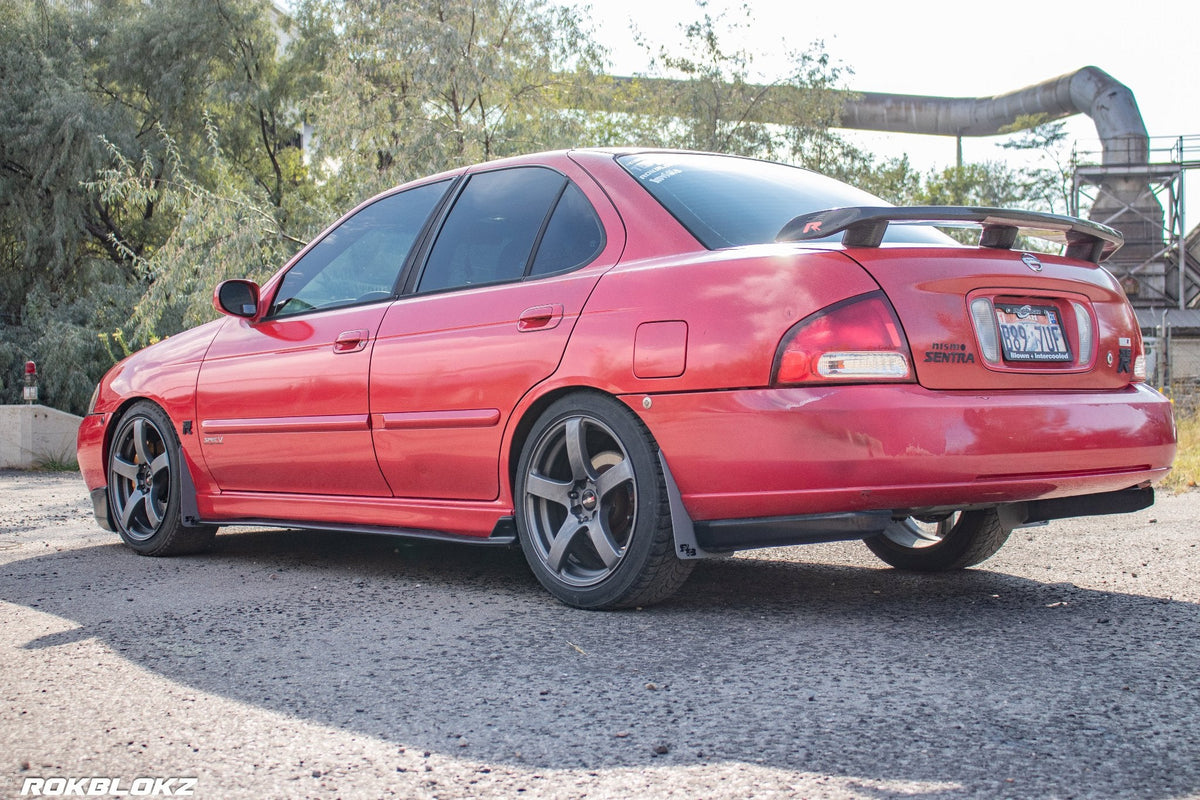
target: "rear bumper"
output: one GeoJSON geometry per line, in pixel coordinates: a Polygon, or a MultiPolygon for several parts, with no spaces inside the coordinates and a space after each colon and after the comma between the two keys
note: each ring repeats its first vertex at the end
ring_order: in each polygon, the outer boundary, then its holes
{"type": "MultiPolygon", "coordinates": [[[[718,553],[741,549],[861,539],[883,533],[895,515],[888,511],[864,511],[852,513],[696,522],[673,519],[676,526],[683,522],[692,532],[687,542],[694,538],[697,546],[707,553],[718,553]]],[[[1150,488],[1133,488],[1119,491],[1062,498],[1003,504],[996,507],[1002,522],[1009,529],[1063,518],[1128,513],[1146,508],[1154,504],[1154,490],[1150,488]]],[[[679,548],[684,557],[697,557],[694,552],[679,548]]]]}
{"type": "Polygon", "coordinates": [[[1112,392],[936,392],[914,385],[751,390],[654,396],[651,409],[643,409],[642,396],[628,398],[629,404],[646,421],[670,465],[688,515],[695,521],[725,520],[866,511],[997,505],[1113,492],[1153,483],[1165,475],[1175,454],[1175,430],[1169,401],[1143,384],[1112,392]]]}

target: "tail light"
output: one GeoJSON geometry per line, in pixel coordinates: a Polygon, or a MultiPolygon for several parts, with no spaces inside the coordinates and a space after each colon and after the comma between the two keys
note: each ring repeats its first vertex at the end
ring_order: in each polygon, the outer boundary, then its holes
{"type": "Polygon", "coordinates": [[[875,382],[912,382],[911,354],[897,316],[882,292],[874,292],[841,302],[809,316],[791,328],[783,338],[776,353],[771,382],[776,385],[802,385],[875,382]]]}
{"type": "Polygon", "coordinates": [[[998,364],[1000,360],[1000,340],[996,325],[995,315],[991,301],[986,298],[977,298],[971,302],[970,307],[971,318],[975,329],[981,352],[985,360],[992,364],[998,364]]]}
{"type": "Polygon", "coordinates": [[[1144,342],[1138,331],[1138,335],[1130,337],[1130,346],[1133,357],[1132,368],[1132,382],[1145,382],[1147,379],[1147,358],[1145,354],[1144,342]]]}
{"type": "Polygon", "coordinates": [[[1093,356],[1094,330],[1092,318],[1086,308],[1080,303],[1073,300],[1071,304],[1076,318],[1076,327],[1078,334],[1077,363],[1082,366],[1090,362],[1093,356]]]}

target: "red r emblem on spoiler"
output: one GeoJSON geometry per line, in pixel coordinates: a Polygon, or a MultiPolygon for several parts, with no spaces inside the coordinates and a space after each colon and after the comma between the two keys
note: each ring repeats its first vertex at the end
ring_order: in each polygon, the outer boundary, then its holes
{"type": "Polygon", "coordinates": [[[802,233],[808,233],[814,231],[820,232],[822,224],[822,221],[811,221],[811,222],[806,223],[802,233]]]}

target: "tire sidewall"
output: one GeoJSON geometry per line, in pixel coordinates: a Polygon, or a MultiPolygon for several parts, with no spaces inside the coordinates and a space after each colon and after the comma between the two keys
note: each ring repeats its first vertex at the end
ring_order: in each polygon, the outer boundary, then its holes
{"type": "Polygon", "coordinates": [[[620,605],[636,583],[649,557],[659,523],[658,512],[664,490],[656,466],[657,448],[647,432],[629,409],[614,399],[591,393],[566,396],[552,403],[537,420],[523,446],[514,483],[514,508],[519,541],[526,559],[539,582],[559,600],[579,608],[609,608],[620,605]],[[621,562],[611,574],[593,586],[575,587],[565,584],[542,562],[526,517],[525,485],[531,461],[546,433],[563,420],[579,416],[593,417],[609,428],[625,450],[632,468],[637,495],[636,519],[621,562]]]}
{"type": "Polygon", "coordinates": [[[182,526],[180,515],[180,462],[178,437],[169,416],[157,405],[148,401],[139,401],[125,411],[116,427],[106,464],[106,479],[108,483],[108,498],[115,528],[122,541],[133,550],[145,555],[154,555],[169,548],[182,526]],[[168,497],[162,520],[153,535],[144,539],[138,539],[130,535],[120,520],[118,499],[112,477],[112,462],[117,453],[117,449],[131,427],[139,417],[152,423],[161,435],[168,458],[170,474],[169,478],[168,497]]]}
{"type": "Polygon", "coordinates": [[[936,572],[956,570],[974,566],[994,554],[1002,545],[1011,531],[1001,528],[996,510],[965,510],[952,530],[940,541],[925,547],[908,547],[891,540],[885,533],[865,539],[865,543],[881,560],[898,569],[922,572],[936,572]]]}

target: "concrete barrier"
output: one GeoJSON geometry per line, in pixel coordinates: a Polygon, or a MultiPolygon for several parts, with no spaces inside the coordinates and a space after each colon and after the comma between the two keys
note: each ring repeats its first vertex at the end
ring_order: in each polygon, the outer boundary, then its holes
{"type": "Polygon", "coordinates": [[[28,469],[46,462],[73,463],[75,459],[77,430],[81,422],[81,417],[41,405],[0,405],[0,468],[28,469]]]}

